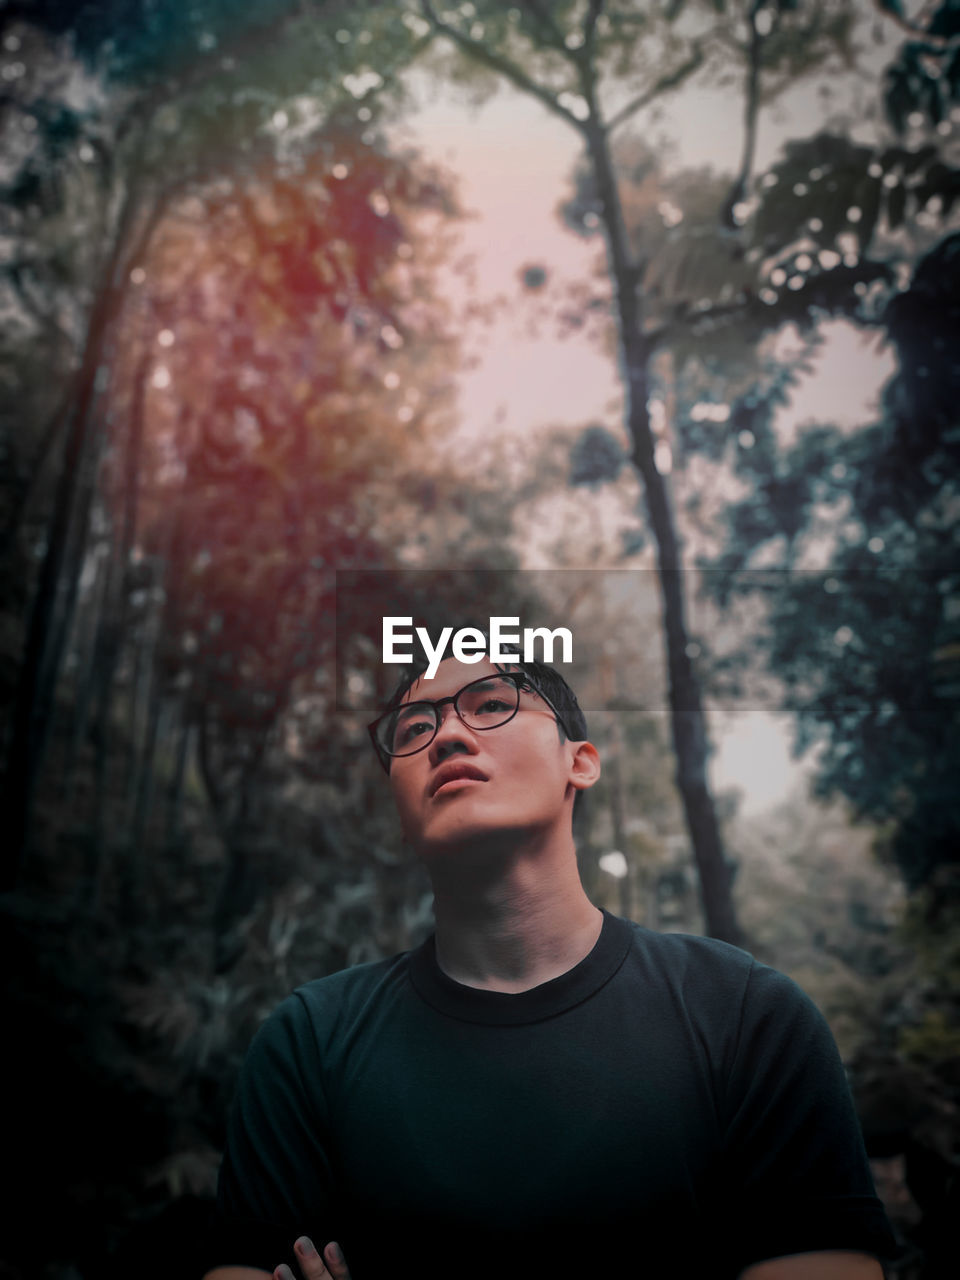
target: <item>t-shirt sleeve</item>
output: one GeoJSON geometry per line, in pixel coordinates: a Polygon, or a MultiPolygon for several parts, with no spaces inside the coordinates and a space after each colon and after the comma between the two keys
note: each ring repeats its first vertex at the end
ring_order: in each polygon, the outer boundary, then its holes
{"type": "Polygon", "coordinates": [[[243,1265],[272,1271],[281,1261],[293,1262],[292,1242],[302,1234],[308,1234],[319,1247],[335,1235],[328,1117],[317,1040],[303,1001],[294,993],[275,1010],[256,1033],[243,1064],[229,1118],[223,1162],[221,1166],[211,1248],[218,1265],[243,1265]]]}
{"type": "Polygon", "coordinates": [[[770,967],[754,962],[747,980],[725,1093],[725,1224],[736,1271],[767,1258],[824,1250],[852,1250],[887,1258],[897,1252],[882,1206],[876,1195],[857,1116],[836,1043],[821,1012],[793,980],[770,967]]]}

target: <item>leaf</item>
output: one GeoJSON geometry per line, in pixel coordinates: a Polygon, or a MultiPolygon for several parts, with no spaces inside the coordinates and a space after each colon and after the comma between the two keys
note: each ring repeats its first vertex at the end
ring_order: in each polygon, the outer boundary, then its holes
{"type": "Polygon", "coordinates": [[[620,441],[605,427],[595,424],[586,428],[571,450],[570,483],[575,486],[596,487],[614,481],[627,461],[627,455],[620,441]]]}
{"type": "Polygon", "coordinates": [[[547,283],[549,278],[547,269],[542,264],[531,264],[522,268],[520,274],[523,287],[530,291],[537,291],[543,288],[547,283]]]}
{"type": "Polygon", "coordinates": [[[647,547],[647,538],[643,530],[639,529],[626,529],[621,531],[621,545],[622,555],[626,558],[640,553],[647,547]]]}

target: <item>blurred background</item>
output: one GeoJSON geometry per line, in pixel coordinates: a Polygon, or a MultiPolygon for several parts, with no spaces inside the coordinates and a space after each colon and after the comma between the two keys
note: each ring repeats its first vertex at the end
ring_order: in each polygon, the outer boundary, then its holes
{"type": "Polygon", "coordinates": [[[960,3],[887,0],[482,0],[445,7],[425,0],[8,0],[0,9],[0,696],[3,702],[4,1163],[12,1177],[0,1255],[5,1280],[202,1275],[198,1230],[214,1191],[226,1111],[244,1050],[262,1017],[299,982],[417,945],[432,928],[428,882],[401,843],[364,726],[393,682],[368,623],[389,595],[420,622],[514,613],[569,618],[589,660],[584,703],[606,772],[577,820],[582,878],[593,901],[651,927],[721,936],[794,976],[826,1013],[845,1060],[877,1181],[901,1247],[894,1280],[956,1276],[960,1151],[960,810],[957,803],[960,679],[960,3]]]}

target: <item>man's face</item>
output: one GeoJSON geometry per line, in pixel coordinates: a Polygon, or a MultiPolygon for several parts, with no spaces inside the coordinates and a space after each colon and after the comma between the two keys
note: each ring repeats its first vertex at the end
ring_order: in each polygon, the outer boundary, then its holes
{"type": "MultiPolygon", "coordinates": [[[[581,777],[576,744],[562,740],[558,725],[550,706],[533,692],[521,692],[518,712],[511,721],[491,730],[471,730],[460,719],[451,703],[439,708],[443,720],[431,744],[419,753],[391,760],[390,783],[406,838],[422,854],[428,857],[450,847],[484,846],[489,840],[550,830],[569,831],[574,780],[581,777]]],[[[450,658],[441,663],[434,680],[417,680],[403,701],[436,700],[456,694],[465,684],[499,672],[488,659],[472,665],[450,658]]]]}

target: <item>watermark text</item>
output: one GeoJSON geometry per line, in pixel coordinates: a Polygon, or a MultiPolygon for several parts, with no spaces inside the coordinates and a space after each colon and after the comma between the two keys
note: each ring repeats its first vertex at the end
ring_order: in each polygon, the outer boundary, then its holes
{"type": "Polygon", "coordinates": [[[412,646],[415,635],[429,663],[423,677],[432,680],[445,657],[452,657],[466,664],[476,663],[487,657],[495,664],[518,660],[522,652],[522,660],[554,663],[554,644],[559,639],[562,655],[559,661],[570,664],[573,660],[573,639],[569,629],[561,627],[551,630],[545,627],[519,629],[519,617],[490,617],[489,622],[489,647],[483,632],[477,628],[466,627],[454,632],[452,627],[443,627],[435,645],[426,627],[412,629],[412,617],[384,616],[382,620],[382,655],[384,663],[411,663],[413,659],[412,646]],[[542,659],[536,652],[538,639],[542,648],[542,659]],[[405,646],[404,651],[399,651],[397,646],[405,646]]]}

